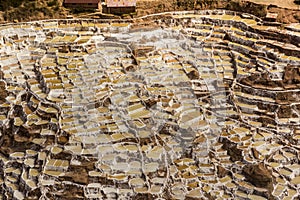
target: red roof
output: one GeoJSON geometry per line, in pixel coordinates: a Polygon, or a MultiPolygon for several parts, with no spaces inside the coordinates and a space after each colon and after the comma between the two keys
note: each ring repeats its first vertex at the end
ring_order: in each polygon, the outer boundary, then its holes
{"type": "Polygon", "coordinates": [[[136,0],[106,0],[107,7],[127,7],[136,6],[136,0]]]}
{"type": "Polygon", "coordinates": [[[84,4],[90,3],[94,4],[98,4],[99,2],[99,0],[66,0],[63,2],[68,3],[84,4]]]}

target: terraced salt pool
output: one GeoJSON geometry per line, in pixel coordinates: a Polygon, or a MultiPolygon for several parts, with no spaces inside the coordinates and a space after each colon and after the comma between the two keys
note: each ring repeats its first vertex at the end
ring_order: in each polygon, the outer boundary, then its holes
{"type": "Polygon", "coordinates": [[[70,198],[85,199],[298,199],[300,178],[299,163],[299,88],[300,84],[298,34],[297,30],[279,30],[261,25],[263,21],[253,16],[246,20],[240,13],[219,10],[164,13],[127,21],[99,20],[54,20],[2,25],[0,29],[1,104],[0,109],[0,199],[66,199],[70,198]],[[283,40],[278,36],[287,36],[295,40],[283,40]]]}

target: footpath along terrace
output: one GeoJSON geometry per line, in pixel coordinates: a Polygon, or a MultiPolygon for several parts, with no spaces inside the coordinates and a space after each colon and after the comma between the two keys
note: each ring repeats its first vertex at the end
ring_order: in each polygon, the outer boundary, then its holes
{"type": "Polygon", "coordinates": [[[299,156],[300,124],[300,70],[300,33],[295,24],[279,29],[267,26],[258,17],[222,10],[204,11],[164,13],[128,20],[54,20],[2,25],[0,29],[0,86],[1,90],[0,109],[1,126],[0,145],[0,199],[34,199],[42,196],[52,199],[119,199],[137,198],[144,199],[194,199],[295,199],[299,196],[300,174],[299,156]]]}

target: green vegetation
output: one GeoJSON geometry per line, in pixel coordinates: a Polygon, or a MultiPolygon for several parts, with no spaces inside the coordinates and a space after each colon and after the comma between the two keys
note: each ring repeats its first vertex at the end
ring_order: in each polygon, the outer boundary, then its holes
{"type": "Polygon", "coordinates": [[[3,19],[6,21],[12,21],[16,20],[20,21],[24,21],[40,19],[54,18],[58,18],[64,16],[65,10],[63,6],[62,8],[62,0],[42,0],[44,1],[38,0],[2,0],[0,3],[0,11],[3,11],[3,19]]]}
{"type": "Polygon", "coordinates": [[[21,4],[22,6],[22,3],[30,1],[28,0],[1,0],[0,7],[0,11],[4,11],[10,8],[10,7],[14,7],[15,8],[20,6],[21,4]]]}
{"type": "MultiPolygon", "coordinates": [[[[43,19],[58,18],[64,18],[69,15],[76,17],[85,16],[93,16],[90,14],[95,13],[96,9],[70,8],[66,8],[62,5],[64,0],[0,0],[0,22],[6,21],[10,22],[15,21],[27,21],[43,19]]],[[[137,2],[137,8],[136,13],[131,13],[128,15],[122,15],[122,13],[115,17],[131,18],[131,17],[147,15],[147,14],[171,11],[214,9],[224,9],[242,12],[246,12],[261,17],[265,17],[268,10],[272,9],[271,6],[266,6],[261,4],[238,0],[179,0],[157,1],[148,1],[145,0],[137,2]]],[[[296,23],[300,21],[300,16],[299,12],[283,9],[276,8],[278,13],[278,22],[287,23],[296,23]]],[[[99,16],[99,13],[95,15],[105,18],[109,15],[103,15],[99,16]]],[[[296,4],[300,5],[300,0],[294,0],[296,4]]]]}
{"type": "Polygon", "coordinates": [[[193,0],[187,0],[183,1],[181,0],[177,0],[176,5],[177,3],[177,7],[183,7],[184,9],[191,8],[194,6],[195,1],[193,0]]]}
{"type": "Polygon", "coordinates": [[[53,0],[47,3],[47,4],[49,7],[54,6],[59,6],[59,2],[57,0],[53,0]]]}

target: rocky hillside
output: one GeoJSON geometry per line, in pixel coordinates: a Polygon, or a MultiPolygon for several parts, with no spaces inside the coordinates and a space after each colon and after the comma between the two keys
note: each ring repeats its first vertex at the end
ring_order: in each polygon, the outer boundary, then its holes
{"type": "Polygon", "coordinates": [[[65,8],[62,6],[63,0],[42,0],[44,1],[38,0],[13,0],[15,1],[7,0],[2,0],[0,3],[0,21],[28,21],[32,20],[39,19],[58,18],[65,17],[67,13],[65,8]]]}
{"type": "MultiPolygon", "coordinates": [[[[246,11],[259,17],[263,18],[267,12],[275,12],[279,14],[277,21],[284,23],[296,23],[300,21],[300,11],[282,8],[272,5],[264,5],[247,1],[231,0],[227,1],[223,0],[171,0],[167,1],[155,0],[137,0],[137,16],[143,16],[148,14],[172,11],[196,10],[205,9],[224,9],[242,12],[246,11]]],[[[94,12],[90,11],[83,13],[76,10],[70,10],[63,7],[63,0],[13,0],[15,1],[7,0],[2,0],[0,3],[0,22],[25,21],[29,21],[39,19],[64,18],[68,15],[71,14],[77,17],[87,17],[94,12]]],[[[99,17],[99,13],[93,13],[99,17]]]]}
{"type": "Polygon", "coordinates": [[[300,22],[300,12],[297,10],[288,9],[275,6],[276,5],[267,5],[248,1],[232,0],[171,0],[167,1],[153,0],[138,0],[137,7],[137,12],[138,16],[144,15],[152,13],[157,13],[176,10],[177,11],[189,10],[212,9],[223,9],[236,11],[241,12],[246,12],[257,16],[261,18],[265,17],[267,12],[273,12],[278,13],[277,21],[283,23],[296,23],[300,22]]]}

